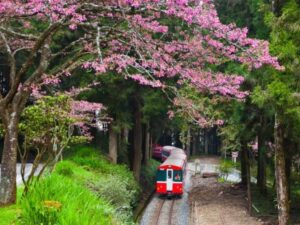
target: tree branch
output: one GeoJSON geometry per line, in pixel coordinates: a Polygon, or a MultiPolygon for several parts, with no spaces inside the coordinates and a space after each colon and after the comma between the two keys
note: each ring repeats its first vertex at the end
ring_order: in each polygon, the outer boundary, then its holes
{"type": "MultiPolygon", "coordinates": [[[[14,56],[9,45],[7,40],[5,36],[2,32],[0,32],[0,36],[1,38],[4,42],[6,49],[6,53],[7,51],[10,67],[10,82],[11,82],[13,77],[15,76],[16,70],[16,64],[14,56]]],[[[4,104],[5,103],[4,98],[4,97],[0,92],[0,105],[4,104]]]]}
{"type": "MultiPolygon", "coordinates": [[[[56,31],[60,26],[63,22],[59,21],[58,22],[51,24],[42,34],[36,42],[30,53],[30,54],[27,60],[22,66],[18,73],[13,77],[12,78],[12,82],[11,87],[8,93],[5,97],[4,99],[5,103],[8,103],[14,96],[17,91],[22,76],[25,75],[28,70],[33,63],[35,57],[37,53],[44,44],[47,39],[49,40],[51,37],[56,31]]],[[[26,83],[31,83],[40,72],[42,70],[41,63],[40,64],[40,65],[34,74],[28,78],[29,82],[26,83]]],[[[46,58],[45,60],[44,60],[39,61],[45,63],[46,58]]],[[[43,53],[42,56],[43,58],[43,53]]]]}
{"type": "Polygon", "coordinates": [[[12,36],[19,38],[20,38],[28,40],[32,40],[34,41],[38,40],[38,37],[30,34],[24,34],[14,31],[10,29],[7,29],[1,26],[0,27],[0,31],[9,35],[12,36]]]}

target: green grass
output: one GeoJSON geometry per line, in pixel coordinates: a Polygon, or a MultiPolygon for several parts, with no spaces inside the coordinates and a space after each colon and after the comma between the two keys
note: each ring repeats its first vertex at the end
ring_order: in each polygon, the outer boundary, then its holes
{"type": "MultiPolygon", "coordinates": [[[[133,224],[133,220],[132,211],[139,197],[139,186],[134,179],[133,175],[125,165],[115,165],[110,163],[106,158],[93,148],[84,146],[77,146],[67,151],[63,161],[59,162],[56,166],[53,173],[42,178],[30,191],[24,199],[19,199],[16,205],[4,208],[0,208],[0,225],[8,225],[12,224],[19,225],[71,225],[129,224],[133,224]]],[[[21,197],[21,188],[19,194],[21,197]]]]}
{"type": "Polygon", "coordinates": [[[19,187],[17,191],[17,204],[6,207],[0,207],[0,225],[12,225],[16,223],[21,213],[21,209],[20,202],[23,190],[23,187],[19,187]]]}
{"type": "Polygon", "coordinates": [[[38,182],[33,190],[29,192],[25,199],[21,201],[22,211],[21,220],[20,224],[29,225],[45,224],[74,225],[89,225],[112,224],[112,218],[114,213],[114,209],[109,203],[98,197],[88,189],[71,179],[61,175],[54,173],[38,182]]]}
{"type": "Polygon", "coordinates": [[[14,224],[15,221],[16,223],[17,218],[17,214],[21,213],[20,212],[20,210],[18,206],[17,205],[13,205],[13,206],[6,207],[4,208],[0,208],[0,225],[7,225],[14,224]]]}

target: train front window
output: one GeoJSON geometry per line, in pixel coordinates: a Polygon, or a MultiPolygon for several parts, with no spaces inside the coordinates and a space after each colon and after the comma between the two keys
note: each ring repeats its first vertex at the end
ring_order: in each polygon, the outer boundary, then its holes
{"type": "Polygon", "coordinates": [[[172,177],[172,171],[170,170],[168,170],[168,179],[171,179],[172,177]]]}
{"type": "Polygon", "coordinates": [[[173,180],[179,182],[183,181],[182,180],[182,171],[180,170],[176,170],[178,171],[174,170],[173,173],[173,180]]]}
{"type": "Polygon", "coordinates": [[[164,151],[162,153],[163,156],[168,157],[170,154],[170,152],[164,151]]]}
{"type": "Polygon", "coordinates": [[[159,181],[166,181],[166,171],[164,170],[158,170],[156,176],[156,180],[159,181]]]}

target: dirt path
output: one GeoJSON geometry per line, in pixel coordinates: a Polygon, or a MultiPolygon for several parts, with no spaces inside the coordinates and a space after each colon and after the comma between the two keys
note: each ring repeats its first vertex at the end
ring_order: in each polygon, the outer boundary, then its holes
{"type": "MultiPolygon", "coordinates": [[[[192,182],[191,192],[189,192],[190,218],[189,224],[192,225],[261,225],[264,224],[255,218],[249,216],[246,208],[247,206],[245,190],[239,188],[230,184],[218,183],[216,177],[203,178],[202,173],[206,171],[201,171],[201,173],[194,174],[191,178],[192,182]]],[[[215,168],[218,163],[218,158],[200,158],[200,164],[205,165],[204,168],[210,168],[215,168]]]]}

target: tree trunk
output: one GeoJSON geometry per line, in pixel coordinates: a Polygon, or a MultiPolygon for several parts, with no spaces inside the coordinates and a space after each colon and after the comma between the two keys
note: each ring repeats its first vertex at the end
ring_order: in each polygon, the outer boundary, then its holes
{"type": "Polygon", "coordinates": [[[192,150],[192,155],[197,155],[197,132],[194,132],[193,135],[192,150]]]}
{"type": "Polygon", "coordinates": [[[285,164],[286,172],[287,182],[288,198],[289,203],[291,199],[291,188],[290,190],[291,184],[290,185],[291,181],[290,183],[291,172],[292,160],[290,156],[290,155],[285,154],[286,158],[285,159],[285,164]]]}
{"type": "Polygon", "coordinates": [[[248,155],[247,151],[246,146],[242,146],[241,164],[241,184],[246,186],[247,184],[247,163],[248,155]]]}
{"type": "Polygon", "coordinates": [[[251,186],[251,181],[250,164],[248,154],[248,149],[245,149],[246,154],[245,155],[246,172],[247,188],[248,207],[248,211],[250,216],[252,215],[252,203],[251,186]]]}
{"type": "Polygon", "coordinates": [[[113,126],[110,126],[109,131],[109,156],[112,161],[112,162],[116,164],[117,163],[117,159],[118,153],[117,154],[118,144],[117,139],[118,136],[116,132],[112,127],[113,126]]]}
{"type": "Polygon", "coordinates": [[[129,129],[128,128],[124,128],[122,134],[122,138],[126,143],[127,145],[128,143],[129,129]]]}
{"type": "Polygon", "coordinates": [[[187,138],[186,149],[187,157],[189,158],[190,157],[190,153],[191,141],[191,129],[189,126],[187,133],[187,138]]]}
{"type": "Polygon", "coordinates": [[[150,147],[150,136],[149,127],[149,123],[146,124],[145,137],[145,155],[144,160],[145,158],[145,164],[147,165],[151,156],[150,155],[151,150],[150,147]]]}
{"type": "Polygon", "coordinates": [[[141,166],[142,154],[142,116],[140,107],[141,107],[137,99],[136,101],[135,116],[135,120],[133,132],[133,149],[134,153],[133,170],[134,175],[137,181],[139,181],[140,177],[141,166]]]}
{"type": "MultiPolygon", "coordinates": [[[[0,190],[0,205],[8,205],[16,203],[16,166],[17,158],[18,136],[18,123],[19,119],[16,112],[5,112],[6,118],[3,122],[5,129],[4,145],[1,163],[1,167],[0,190]]],[[[2,121],[4,117],[2,116],[2,121]]]]}
{"type": "Polygon", "coordinates": [[[278,224],[281,225],[286,225],[290,224],[290,220],[289,209],[290,208],[288,196],[288,187],[286,174],[285,159],[285,153],[283,145],[283,137],[284,139],[283,131],[283,127],[280,119],[276,114],[275,119],[274,135],[275,143],[275,167],[276,183],[277,193],[278,215],[278,224]]]}
{"type": "Polygon", "coordinates": [[[283,0],[272,0],[272,10],[273,12],[276,16],[280,16],[281,14],[281,10],[283,6],[285,1],[283,0]]]}
{"type": "Polygon", "coordinates": [[[267,193],[266,182],[266,152],[264,135],[265,127],[265,120],[263,116],[260,116],[260,124],[261,124],[260,128],[258,132],[258,136],[257,140],[258,144],[258,158],[257,177],[257,185],[259,189],[262,194],[266,194],[267,193]]]}
{"type": "Polygon", "coordinates": [[[205,139],[204,137],[205,147],[204,145],[205,149],[205,153],[207,156],[209,152],[208,147],[209,142],[208,138],[209,138],[208,134],[208,130],[206,128],[204,132],[205,132],[205,139]]]}
{"type": "Polygon", "coordinates": [[[152,157],[153,143],[153,137],[150,131],[149,142],[149,150],[150,148],[149,155],[149,159],[153,158],[152,157]]]}

